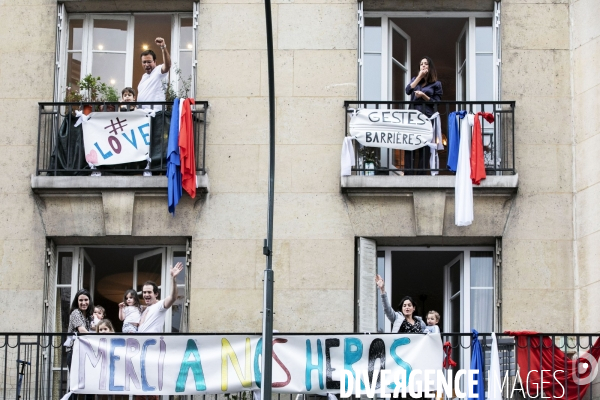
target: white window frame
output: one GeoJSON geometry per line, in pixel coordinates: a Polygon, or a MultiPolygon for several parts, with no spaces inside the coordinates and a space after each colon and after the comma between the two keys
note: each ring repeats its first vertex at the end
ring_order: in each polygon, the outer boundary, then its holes
{"type": "MultiPolygon", "coordinates": [[[[475,48],[475,22],[476,18],[492,18],[494,28],[499,22],[499,9],[496,13],[497,17],[493,11],[487,12],[429,12],[425,11],[405,12],[364,12],[364,19],[369,18],[381,18],[382,45],[381,76],[381,101],[389,101],[391,97],[391,90],[389,86],[391,70],[389,68],[391,64],[391,58],[389,50],[390,36],[390,19],[397,18],[468,18],[468,35],[469,39],[467,49],[468,74],[467,89],[468,95],[467,100],[475,99],[476,95],[476,74],[475,63],[476,59],[475,48]]],[[[481,99],[484,100],[497,100],[499,96],[497,88],[499,87],[499,72],[494,75],[495,80],[494,85],[494,99],[481,99]]],[[[497,41],[493,44],[496,49],[499,42],[499,35],[495,34],[492,37],[497,41]]],[[[494,65],[499,67],[499,60],[497,52],[495,52],[494,65]]],[[[359,86],[362,87],[364,79],[364,71],[361,71],[359,86]]],[[[364,57],[361,50],[358,55],[359,59],[359,64],[364,57]]],[[[407,64],[411,64],[412,60],[407,64]]],[[[364,93],[363,89],[360,93],[364,93]]]]}
{"type": "MultiPolygon", "coordinates": [[[[471,252],[488,251],[495,255],[495,248],[492,246],[471,246],[467,247],[461,246],[455,247],[451,246],[443,247],[429,247],[425,248],[420,246],[407,247],[385,246],[378,246],[377,251],[385,251],[385,289],[388,295],[391,300],[393,290],[391,281],[392,273],[392,257],[391,253],[400,251],[423,252],[442,251],[463,252],[463,269],[461,273],[461,293],[463,305],[463,311],[469,309],[468,313],[463,312],[461,316],[461,322],[460,324],[462,332],[470,332],[471,321],[470,320],[470,311],[471,307],[470,296],[470,262],[471,252]]],[[[386,334],[391,332],[391,323],[386,320],[385,330],[386,334]]],[[[494,281],[494,290],[496,290],[497,283],[494,281]]],[[[444,313],[447,314],[448,310],[444,309],[444,313]]],[[[445,284],[447,284],[447,277],[445,277],[445,284]]]]}
{"type": "MultiPolygon", "coordinates": [[[[71,304],[76,293],[81,287],[83,276],[83,258],[87,257],[95,271],[95,267],[85,252],[84,248],[104,248],[108,250],[119,248],[135,248],[152,250],[156,250],[156,253],[167,252],[163,259],[163,264],[161,274],[161,282],[165,284],[159,286],[160,300],[169,294],[171,287],[171,281],[168,269],[173,263],[173,252],[180,252],[186,253],[186,245],[180,245],[165,246],[157,245],[83,245],[81,246],[57,246],[56,249],[55,269],[58,271],[59,253],[72,253],[73,258],[71,268],[71,282],[68,284],[57,284],[58,277],[55,273],[55,279],[52,286],[55,293],[61,288],[70,288],[70,302],[71,304]]],[[[172,309],[169,309],[166,314],[164,332],[172,332],[172,309]]],[[[95,276],[92,276],[92,285],[95,284],[95,276]]],[[[133,279],[137,279],[135,267],[133,279]]],[[[56,331],[56,326],[54,323],[51,330],[56,331]]],[[[190,294],[186,290],[186,301],[190,294]]],[[[178,287],[187,285],[186,283],[177,285],[178,287]]],[[[189,276],[186,276],[186,282],[189,282],[189,276]]],[[[191,271],[187,268],[186,273],[187,275],[191,271]]],[[[92,297],[94,288],[92,286],[91,291],[92,297]]],[[[50,304],[49,307],[55,307],[55,304],[50,304]]]]}
{"type": "MultiPolygon", "coordinates": [[[[179,13],[175,12],[137,13],[113,13],[109,14],[87,13],[66,14],[63,9],[59,10],[59,14],[56,31],[61,33],[58,39],[59,45],[57,50],[56,65],[57,84],[58,88],[55,92],[55,101],[62,101],[67,85],[72,82],[67,82],[68,54],[75,51],[68,51],[69,35],[69,24],[72,19],[83,19],[81,74],[80,79],[92,71],[93,46],[93,19],[128,20],[128,28],[127,37],[124,85],[136,88],[139,82],[132,82],[133,76],[133,68],[137,68],[134,61],[137,55],[133,47],[135,26],[135,17],[141,15],[156,14],[171,15],[171,42],[169,46],[172,66],[179,66],[180,52],[179,46],[180,28],[180,22],[182,18],[190,18],[193,22],[193,45],[191,50],[192,56],[192,84],[190,96],[192,99],[195,93],[196,71],[198,12],[198,6],[195,1],[192,11],[179,13]]],[[[179,89],[179,81],[172,75],[171,80],[176,91],[179,89]]],[[[118,92],[123,88],[116,88],[118,92]]],[[[123,53],[119,51],[114,53],[123,53]]]]}

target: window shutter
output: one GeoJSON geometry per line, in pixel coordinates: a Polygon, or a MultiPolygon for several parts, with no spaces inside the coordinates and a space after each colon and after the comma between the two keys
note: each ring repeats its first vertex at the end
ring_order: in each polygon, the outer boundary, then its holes
{"type": "Polygon", "coordinates": [[[55,305],[56,299],[56,275],[57,271],[56,252],[56,247],[52,240],[48,239],[47,242],[45,252],[45,260],[44,297],[43,312],[42,331],[46,333],[50,333],[55,331],[55,321],[56,309],[55,305]]]}
{"type": "Polygon", "coordinates": [[[502,268],[502,238],[496,238],[496,242],[494,255],[495,261],[494,275],[495,295],[494,320],[494,324],[493,328],[495,332],[502,332],[502,312],[502,299],[501,284],[502,274],[501,276],[502,268]]]}
{"type": "Polygon", "coordinates": [[[363,2],[359,0],[358,5],[357,15],[358,31],[358,58],[357,62],[358,74],[358,87],[357,99],[362,100],[362,91],[363,81],[362,76],[364,53],[363,55],[364,35],[364,25],[363,2]]]}
{"type": "Polygon", "coordinates": [[[192,62],[192,82],[190,98],[195,98],[196,91],[197,77],[197,42],[199,18],[199,2],[193,2],[193,39],[192,62]]]}
{"type": "Polygon", "coordinates": [[[54,87],[54,101],[59,102],[63,100],[63,96],[64,91],[62,87],[61,70],[61,65],[65,48],[63,44],[64,40],[63,34],[67,36],[67,18],[64,4],[59,3],[57,9],[57,25],[55,51],[55,64],[54,87]]]}
{"type": "Polygon", "coordinates": [[[377,332],[377,292],[375,282],[375,278],[377,271],[377,246],[375,240],[360,237],[358,241],[358,253],[357,257],[358,261],[358,281],[357,286],[358,290],[357,307],[358,322],[357,325],[359,332],[377,332]]]}
{"type": "Polygon", "coordinates": [[[494,78],[494,101],[501,101],[501,38],[500,25],[501,19],[500,8],[501,6],[499,1],[495,1],[494,4],[493,27],[493,46],[494,78]]]}
{"type": "Polygon", "coordinates": [[[189,332],[189,314],[190,296],[191,294],[190,289],[191,273],[192,251],[191,239],[186,239],[186,250],[185,273],[185,297],[183,301],[182,308],[181,323],[180,328],[180,332],[189,332]]]}

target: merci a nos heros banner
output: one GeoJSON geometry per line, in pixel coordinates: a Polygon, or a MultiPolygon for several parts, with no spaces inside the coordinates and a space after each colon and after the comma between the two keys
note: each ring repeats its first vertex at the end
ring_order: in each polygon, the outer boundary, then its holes
{"type": "MultiPolygon", "coordinates": [[[[143,335],[96,335],[77,336],[74,346],[70,377],[70,390],[74,393],[101,394],[173,395],[178,394],[218,394],[260,389],[262,340],[260,336],[226,335],[147,336],[143,335]]],[[[345,371],[359,378],[376,370],[387,370],[391,376],[406,376],[405,386],[423,377],[410,372],[420,370],[441,370],[443,357],[441,338],[440,334],[418,335],[389,334],[385,335],[349,335],[273,336],[273,391],[281,393],[309,393],[320,394],[340,392],[340,384],[344,385],[348,378],[343,375],[345,371]]],[[[384,389],[391,394],[396,386],[392,383],[384,389]]]]}
{"type": "Polygon", "coordinates": [[[142,110],[135,110],[130,112],[99,112],[90,114],[83,122],[83,135],[86,161],[94,166],[105,165],[112,165],[145,160],[148,158],[150,141],[150,121],[149,114],[142,110]]]}
{"type": "Polygon", "coordinates": [[[427,116],[417,110],[393,110],[359,109],[352,115],[349,125],[349,134],[361,144],[367,147],[377,147],[407,150],[414,150],[428,145],[433,140],[433,133],[431,121],[427,116]]]}

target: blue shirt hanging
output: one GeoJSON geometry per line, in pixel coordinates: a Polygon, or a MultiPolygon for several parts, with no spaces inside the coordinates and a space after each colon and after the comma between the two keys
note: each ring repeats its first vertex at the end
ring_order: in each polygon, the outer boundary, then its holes
{"type": "Polygon", "coordinates": [[[458,121],[457,116],[462,119],[468,113],[465,111],[459,111],[457,112],[451,112],[448,117],[448,155],[447,166],[450,171],[456,172],[457,168],[459,149],[460,136],[459,133],[459,125],[458,121]]]}
{"type": "Polygon", "coordinates": [[[168,208],[169,212],[175,215],[175,208],[179,201],[182,195],[182,190],[181,167],[179,148],[179,106],[180,98],[175,98],[173,106],[169,135],[167,153],[167,168],[168,190],[168,208]]]}
{"type": "Polygon", "coordinates": [[[471,370],[477,370],[478,372],[476,380],[476,384],[473,389],[473,393],[476,395],[473,398],[481,400],[485,400],[484,372],[483,370],[484,368],[483,361],[484,363],[482,348],[478,336],[478,331],[472,328],[472,355],[470,367],[471,370]]]}

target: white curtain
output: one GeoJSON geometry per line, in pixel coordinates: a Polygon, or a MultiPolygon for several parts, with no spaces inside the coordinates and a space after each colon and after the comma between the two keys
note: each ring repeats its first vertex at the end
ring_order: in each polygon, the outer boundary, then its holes
{"type": "Polygon", "coordinates": [[[473,251],[471,254],[470,266],[471,264],[470,278],[471,314],[470,318],[471,322],[471,328],[481,332],[493,332],[493,317],[494,313],[493,306],[494,297],[493,266],[493,252],[489,251],[473,251]]]}

